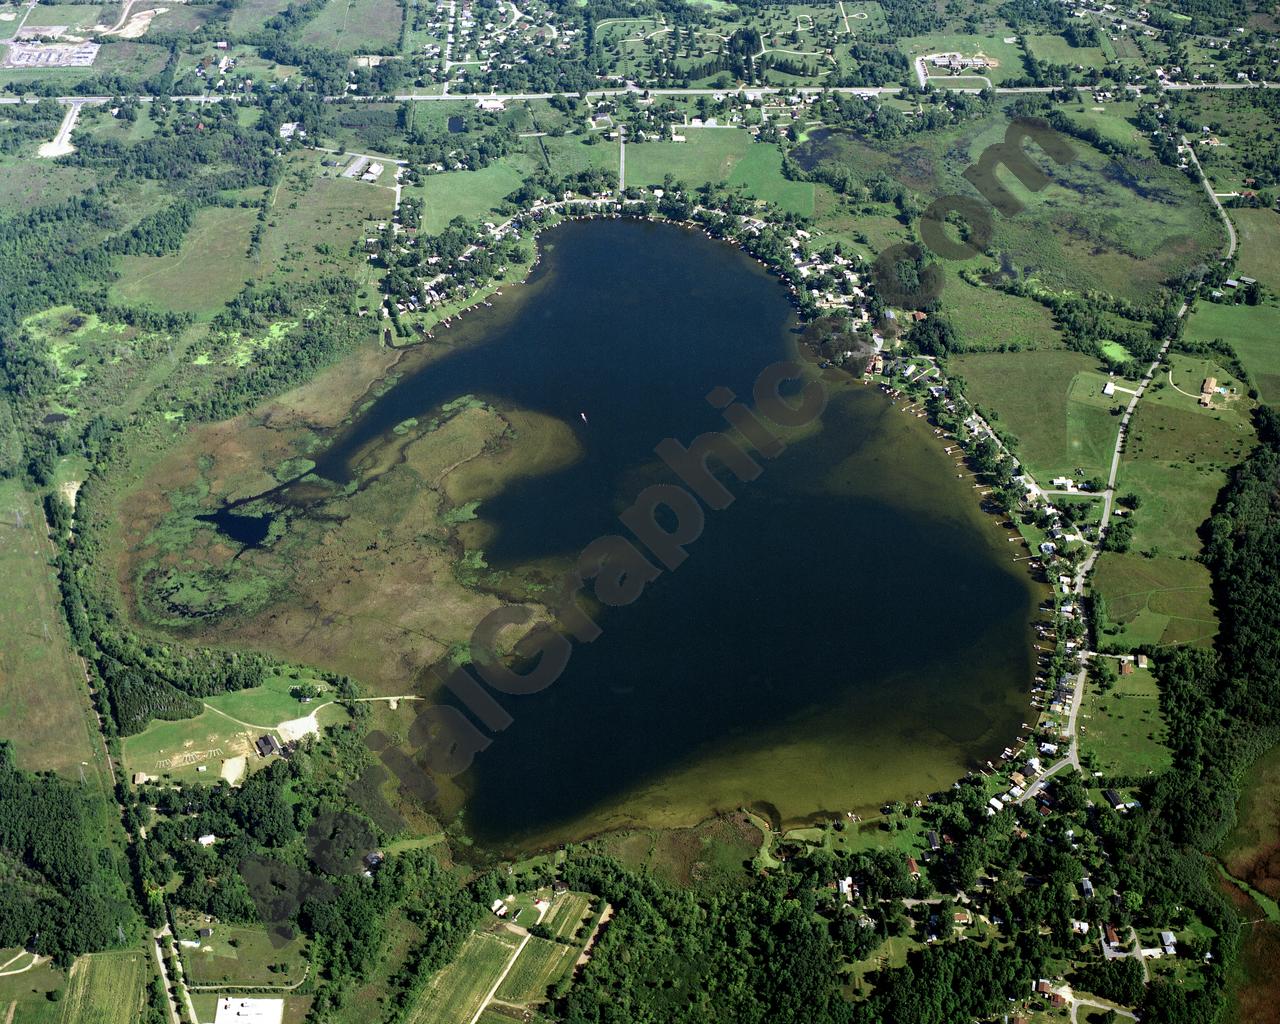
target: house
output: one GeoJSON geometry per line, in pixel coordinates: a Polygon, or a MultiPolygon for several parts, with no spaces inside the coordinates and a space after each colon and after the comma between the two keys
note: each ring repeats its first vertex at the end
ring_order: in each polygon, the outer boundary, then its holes
{"type": "Polygon", "coordinates": [[[208,938],[212,936],[213,932],[212,928],[208,927],[204,927],[197,930],[197,935],[201,938],[208,938]]]}
{"type": "Polygon", "coordinates": [[[274,753],[279,753],[279,745],[273,736],[267,734],[258,738],[255,742],[255,746],[260,756],[267,757],[274,753]]]}
{"type": "Polygon", "coordinates": [[[907,864],[908,870],[913,879],[919,879],[921,875],[918,865],[914,857],[908,856],[907,859],[907,864]]]}
{"type": "Polygon", "coordinates": [[[1176,947],[1177,943],[1176,936],[1170,930],[1164,930],[1160,932],[1160,940],[1164,955],[1172,956],[1176,954],[1176,947]]]}
{"type": "Polygon", "coordinates": [[[492,903],[490,908],[492,913],[499,917],[505,917],[508,911],[508,909],[505,903],[502,899],[495,899],[492,903]]]}
{"type": "Polygon", "coordinates": [[[1108,380],[1104,385],[1102,391],[1102,395],[1109,397],[1115,395],[1115,385],[1113,381],[1108,380]]]}
{"type": "Polygon", "coordinates": [[[1095,890],[1090,878],[1084,877],[1081,881],[1080,886],[1083,897],[1087,899],[1092,898],[1094,895],[1095,890]]]}
{"type": "Polygon", "coordinates": [[[939,836],[936,831],[931,830],[926,833],[926,838],[931,851],[935,851],[939,850],[941,845],[939,836]]]}
{"type": "Polygon", "coordinates": [[[197,842],[204,847],[210,847],[216,843],[217,839],[216,835],[212,834],[206,834],[198,837],[197,842]]]}
{"type": "Polygon", "coordinates": [[[1113,809],[1118,810],[1124,806],[1124,801],[1115,789],[1108,789],[1103,791],[1103,796],[1112,807],[1113,809]]]}
{"type": "Polygon", "coordinates": [[[1111,949],[1117,950],[1123,947],[1118,933],[1113,924],[1108,923],[1105,927],[1106,942],[1111,949]]]}

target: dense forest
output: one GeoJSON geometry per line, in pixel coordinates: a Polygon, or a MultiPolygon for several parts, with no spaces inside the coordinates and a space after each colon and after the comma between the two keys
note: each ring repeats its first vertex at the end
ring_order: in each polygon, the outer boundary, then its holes
{"type": "Polygon", "coordinates": [[[0,862],[3,866],[4,882],[0,887],[0,947],[24,947],[52,957],[64,967],[81,952],[104,949],[117,943],[121,934],[133,933],[138,919],[123,880],[124,870],[116,854],[101,845],[103,805],[76,785],[50,774],[34,775],[17,769],[10,744],[0,741],[0,862]]]}

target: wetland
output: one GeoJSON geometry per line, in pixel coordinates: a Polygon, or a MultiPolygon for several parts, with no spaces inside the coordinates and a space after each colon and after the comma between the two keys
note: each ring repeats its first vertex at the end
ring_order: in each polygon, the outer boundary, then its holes
{"type": "MultiPolygon", "coordinates": [[[[196,428],[123,499],[118,534],[119,578],[139,624],[202,642],[249,647],[355,677],[370,694],[423,696],[430,666],[466,659],[470,630],[493,607],[518,602],[545,619],[547,590],[592,539],[621,530],[616,517],[647,483],[675,480],[652,451],[666,437],[685,443],[725,424],[705,396],[719,386],[746,397],[764,366],[797,356],[799,329],[784,286],[742,252],[676,226],[591,220],[563,225],[541,235],[542,258],[531,277],[423,346],[394,353],[371,346],[306,386],[232,422],[196,428]]],[[[1026,720],[1033,665],[1030,623],[1043,593],[1014,559],[1015,549],[923,421],[844,373],[826,372],[827,410],[751,483],[725,477],[736,501],[708,518],[684,565],[655,579],[634,604],[600,614],[600,639],[577,647],[563,675],[543,693],[501,699],[514,721],[441,794],[435,813],[490,849],[532,848],[622,826],[687,826],[715,812],[753,805],[786,822],[936,791],[1004,748],[1026,720]]],[[[380,727],[403,736],[411,717],[405,706],[380,712],[380,727]]]]}

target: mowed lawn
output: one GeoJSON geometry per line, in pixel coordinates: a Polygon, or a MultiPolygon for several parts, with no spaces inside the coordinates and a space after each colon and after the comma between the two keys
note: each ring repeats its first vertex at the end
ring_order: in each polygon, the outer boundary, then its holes
{"type": "Polygon", "coordinates": [[[1161,772],[1171,765],[1172,754],[1162,741],[1165,734],[1165,723],[1160,710],[1158,685],[1148,669],[1135,669],[1129,674],[1120,676],[1107,692],[1103,693],[1092,683],[1087,685],[1080,721],[1081,753],[1092,756],[1098,769],[1108,775],[1138,775],[1161,772]]]}
{"type": "Polygon", "coordinates": [[[181,948],[181,957],[191,984],[225,984],[229,986],[281,986],[301,981],[306,971],[306,960],[303,954],[304,939],[300,936],[277,948],[264,928],[218,925],[213,926],[213,935],[202,941],[199,949],[181,948]],[[272,965],[280,969],[271,971],[272,965]]]}
{"type": "MultiPolygon", "coordinates": [[[[995,61],[996,67],[974,72],[989,78],[993,85],[999,85],[1005,78],[1022,76],[1024,72],[1021,47],[1017,41],[1006,43],[1005,38],[1014,38],[1016,33],[1011,30],[1007,34],[995,35],[942,34],[907,37],[899,40],[899,48],[912,60],[920,56],[938,53],[958,53],[966,57],[982,56],[995,61]]],[[[933,68],[925,62],[932,77],[949,78],[949,72],[933,68]]],[[[910,80],[915,81],[914,71],[910,80]]]]}
{"type": "Polygon", "coordinates": [[[1195,341],[1211,341],[1219,337],[1230,344],[1249,373],[1253,386],[1257,388],[1261,400],[1270,404],[1280,403],[1280,307],[1273,302],[1250,306],[1244,304],[1228,305],[1200,302],[1193,313],[1186,329],[1186,338],[1195,341]]]}
{"type": "Polygon", "coordinates": [[[139,1019],[144,999],[144,991],[150,971],[150,962],[141,950],[90,954],[78,958],[71,967],[63,1003],[62,1023],[67,1024],[132,1024],[139,1019]]]}
{"type": "Polygon", "coordinates": [[[511,162],[499,160],[477,171],[459,171],[428,175],[419,186],[405,187],[402,198],[420,198],[423,202],[422,231],[429,234],[437,233],[444,229],[453,218],[460,216],[469,219],[481,218],[492,213],[503,200],[522,185],[525,176],[511,162]]]}
{"type": "Polygon", "coordinates": [[[1073,351],[1053,351],[1001,353],[969,353],[950,359],[950,371],[966,380],[971,401],[998,414],[997,426],[1017,436],[1017,453],[1036,478],[1047,484],[1052,477],[1074,475],[1079,468],[1084,478],[1107,476],[1120,420],[1109,411],[1124,395],[1108,398],[1100,393],[1106,379],[1093,358],[1073,351]]]}
{"type": "Polygon", "coordinates": [[[706,181],[733,187],[741,186],[754,197],[774,203],[787,211],[808,215],[813,213],[814,193],[813,184],[787,180],[781,173],[781,153],[775,146],[758,142],[744,129],[729,127],[690,128],[677,126],[675,130],[686,138],[686,142],[648,142],[628,145],[626,149],[626,184],[633,186],[661,186],[667,175],[693,189],[706,181]]]}
{"type": "Polygon", "coordinates": [[[404,1018],[405,1024],[439,1024],[470,1021],[482,1005],[486,996],[501,975],[519,942],[518,936],[505,930],[492,932],[476,931],[466,940],[454,961],[436,975],[404,1018]]]}
{"type": "Polygon", "coordinates": [[[73,779],[84,778],[106,789],[109,784],[79,660],[72,650],[63,617],[43,512],[36,498],[13,480],[0,482],[0,577],[7,581],[12,599],[0,604],[0,737],[13,742],[19,765],[30,770],[52,770],[73,779]]]}
{"type": "Polygon", "coordinates": [[[303,44],[343,53],[364,53],[398,45],[403,14],[400,5],[394,0],[330,0],[323,10],[306,24],[299,35],[299,41],[303,44]]]}
{"type": "Polygon", "coordinates": [[[211,317],[242,289],[247,279],[253,275],[255,262],[248,254],[249,238],[257,217],[257,209],[210,207],[199,211],[178,252],[161,256],[124,256],[120,265],[120,279],[112,289],[123,302],[148,304],[160,309],[211,317]]]}

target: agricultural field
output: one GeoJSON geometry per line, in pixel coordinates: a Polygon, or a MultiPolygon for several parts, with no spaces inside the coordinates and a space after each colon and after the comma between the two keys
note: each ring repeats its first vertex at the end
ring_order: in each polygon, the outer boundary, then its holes
{"type": "Polygon", "coordinates": [[[1085,479],[1107,476],[1120,420],[1110,412],[1118,400],[1100,394],[1106,378],[1093,358],[1073,351],[1007,353],[970,353],[950,359],[950,370],[967,381],[969,396],[976,404],[997,413],[996,427],[1011,432],[1018,440],[1017,453],[1037,479],[1048,480],[1062,475],[1085,479]]]}
{"type": "Polygon", "coordinates": [[[536,937],[531,937],[508,974],[498,987],[495,998],[504,1002],[524,1005],[540,1003],[546,999],[548,990],[567,972],[571,970],[580,952],[579,947],[536,937]]]}
{"type": "Polygon", "coordinates": [[[435,976],[405,1016],[405,1024],[439,1024],[443,1022],[470,1021],[480,1008],[489,992],[505,969],[520,941],[516,935],[498,925],[497,930],[476,930],[464,943],[454,961],[435,976]]]}
{"type": "Polygon", "coordinates": [[[198,212],[178,252],[162,256],[125,256],[121,258],[120,279],[112,289],[120,301],[143,304],[166,310],[209,318],[239,292],[256,273],[257,263],[248,253],[250,234],[257,221],[257,209],[252,207],[217,207],[204,208],[198,212]],[[190,286],[195,279],[201,284],[197,289],[190,286]]]}
{"type": "Polygon", "coordinates": [[[145,999],[145,989],[151,974],[152,962],[142,950],[91,954],[78,958],[70,969],[61,1020],[66,1024],[135,1024],[145,999]]]}
{"type": "Polygon", "coordinates": [[[302,45],[315,46],[336,52],[353,53],[393,53],[398,45],[403,14],[400,5],[394,0],[330,0],[321,13],[306,24],[298,36],[302,45]]]}
{"type": "Polygon", "coordinates": [[[1105,692],[1101,692],[1094,682],[1087,683],[1080,719],[1081,754],[1091,758],[1095,767],[1106,775],[1141,776],[1149,773],[1159,774],[1171,764],[1171,752],[1161,741],[1164,734],[1164,724],[1159,702],[1159,686],[1149,670],[1136,668],[1127,674],[1121,674],[1105,692]]]}
{"type": "MultiPolygon", "coordinates": [[[[1258,390],[1259,400],[1272,404],[1280,403],[1280,307],[1272,300],[1259,306],[1218,304],[1199,302],[1189,320],[1185,333],[1187,341],[1210,341],[1221,339],[1230,344],[1249,375],[1251,385],[1258,390]]],[[[1194,390],[1183,383],[1185,390],[1194,390]]]]}
{"type": "Polygon", "coordinates": [[[17,599],[0,604],[0,737],[14,743],[19,765],[32,770],[50,770],[107,790],[110,784],[80,661],[71,646],[61,608],[55,573],[49,564],[54,552],[47,536],[43,509],[34,495],[24,490],[17,480],[0,481],[0,575],[14,586],[17,599]]]}

